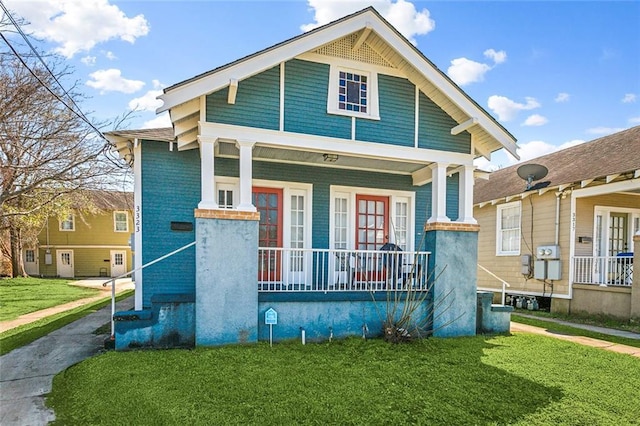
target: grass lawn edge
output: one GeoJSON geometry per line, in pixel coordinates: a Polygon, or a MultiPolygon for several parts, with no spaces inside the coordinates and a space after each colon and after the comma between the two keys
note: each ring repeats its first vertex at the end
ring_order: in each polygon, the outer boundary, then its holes
{"type": "Polygon", "coordinates": [[[543,328],[551,331],[578,336],[588,337],[613,343],[635,347],[640,347],[640,340],[627,338],[618,336],[600,333],[556,323],[548,320],[536,319],[520,316],[517,314],[512,313],[511,318],[512,321],[524,324],[543,328]]]}
{"type": "MultiPolygon", "coordinates": [[[[110,304],[112,298],[108,296],[103,299],[62,312],[6,331],[0,334],[0,356],[32,342],[62,327],[96,311],[110,304]]],[[[126,290],[116,296],[116,302],[132,295],[133,290],[126,290]]]]}

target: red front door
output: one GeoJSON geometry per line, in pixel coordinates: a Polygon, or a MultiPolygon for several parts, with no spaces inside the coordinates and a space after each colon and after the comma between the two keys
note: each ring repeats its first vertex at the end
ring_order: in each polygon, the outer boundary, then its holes
{"type": "Polygon", "coordinates": [[[283,194],[282,189],[258,187],[253,187],[253,203],[260,215],[259,228],[259,243],[260,253],[258,273],[258,281],[279,281],[281,273],[281,265],[282,253],[277,251],[261,250],[264,248],[282,247],[282,206],[283,194]]]}
{"type": "MultiPolygon", "coordinates": [[[[389,229],[388,225],[389,221],[389,198],[381,196],[361,195],[356,195],[357,214],[356,247],[359,250],[379,250],[385,243],[389,241],[389,229]]],[[[378,253],[369,253],[361,255],[358,280],[375,281],[379,281],[384,280],[383,273],[379,267],[378,253]]]]}

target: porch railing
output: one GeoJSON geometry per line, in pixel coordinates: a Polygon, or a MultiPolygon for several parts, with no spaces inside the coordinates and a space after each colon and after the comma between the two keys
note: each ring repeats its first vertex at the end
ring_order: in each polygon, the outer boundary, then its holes
{"type": "Polygon", "coordinates": [[[258,291],[263,292],[281,292],[300,291],[319,292],[342,291],[375,291],[415,289],[420,290],[428,290],[428,260],[429,252],[409,251],[393,251],[318,249],[268,248],[260,247],[258,259],[258,291]]]}
{"type": "Polygon", "coordinates": [[[111,339],[114,339],[115,335],[115,326],[114,319],[116,304],[116,295],[115,291],[116,285],[116,280],[122,278],[128,277],[138,271],[140,271],[147,267],[159,262],[180,252],[196,244],[196,241],[194,241],[173,251],[168,253],[153,260],[141,266],[118,276],[114,277],[109,280],[102,283],[102,286],[105,287],[111,283],[111,339]]]}
{"type": "Polygon", "coordinates": [[[511,287],[509,283],[502,279],[486,268],[479,264],[476,265],[481,269],[500,282],[502,286],[501,300],[501,304],[505,306],[506,298],[506,289],[507,287],[511,287]]]}
{"type": "Polygon", "coordinates": [[[590,256],[575,256],[573,259],[574,276],[573,281],[578,284],[585,284],[623,286],[631,286],[633,281],[633,256],[602,256],[598,257],[590,256]]]}

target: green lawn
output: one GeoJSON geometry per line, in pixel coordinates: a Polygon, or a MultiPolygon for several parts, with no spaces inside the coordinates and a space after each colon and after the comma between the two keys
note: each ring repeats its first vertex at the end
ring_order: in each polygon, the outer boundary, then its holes
{"type": "Polygon", "coordinates": [[[28,277],[30,278],[8,278],[0,279],[0,321],[12,320],[22,315],[99,294],[100,290],[75,286],[68,284],[73,281],[62,279],[47,279],[28,277]]]}
{"type": "Polygon", "coordinates": [[[622,425],[639,424],[640,412],[637,395],[640,384],[640,359],[538,335],[517,334],[510,336],[433,339],[402,345],[391,345],[378,340],[351,339],[303,346],[298,342],[270,345],[229,346],[211,349],[121,352],[109,352],[80,363],[57,375],[47,404],[55,409],[58,424],[90,424],[95,425],[134,424],[138,425],[185,424],[195,425],[234,424],[401,425],[406,424],[441,425],[494,424],[548,425],[622,425]]]}
{"type": "MultiPolygon", "coordinates": [[[[100,300],[40,319],[34,322],[22,325],[4,332],[0,334],[0,355],[3,355],[17,348],[30,343],[64,326],[96,311],[110,304],[111,300],[110,296],[105,296],[105,298],[100,300]]],[[[134,290],[126,290],[115,296],[117,302],[134,294],[134,290]]],[[[110,323],[108,323],[96,331],[96,334],[110,333],[110,323]]]]}

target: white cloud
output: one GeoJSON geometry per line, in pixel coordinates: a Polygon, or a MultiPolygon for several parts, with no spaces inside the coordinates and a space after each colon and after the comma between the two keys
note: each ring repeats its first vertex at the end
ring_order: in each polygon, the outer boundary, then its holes
{"type": "Polygon", "coordinates": [[[150,90],[140,97],[131,100],[128,105],[130,110],[144,111],[148,111],[155,112],[156,109],[162,106],[163,102],[156,98],[163,93],[162,88],[166,86],[164,85],[157,80],[153,80],[152,82],[154,90],[150,90]]]}
{"type": "Polygon", "coordinates": [[[451,66],[447,69],[447,74],[457,85],[464,86],[471,83],[482,81],[484,80],[484,74],[492,68],[488,65],[473,61],[466,58],[458,58],[451,61],[451,66]]]}
{"type": "Polygon", "coordinates": [[[147,129],[154,128],[160,128],[171,127],[171,121],[168,112],[165,112],[155,118],[145,122],[141,128],[147,129]]]}
{"type": "Polygon", "coordinates": [[[628,93],[627,95],[626,93],[622,100],[623,103],[635,103],[637,98],[636,94],[628,93]]]}
{"type": "Polygon", "coordinates": [[[37,37],[56,44],[55,51],[69,58],[82,51],[89,51],[97,44],[114,39],[119,39],[133,44],[137,38],[146,35],[149,31],[149,24],[143,15],[138,15],[132,18],[127,17],[124,12],[107,0],[68,0],[46,1],[25,1],[11,0],[6,2],[8,7],[31,23],[27,28],[37,37]]]}
{"type": "Polygon", "coordinates": [[[414,36],[427,34],[435,29],[435,21],[431,19],[429,10],[425,8],[418,12],[414,4],[405,0],[354,0],[346,1],[324,0],[308,0],[308,5],[314,12],[314,22],[300,26],[301,30],[306,32],[360,10],[372,6],[402,34],[412,43],[416,44],[414,36]]]}
{"type": "Polygon", "coordinates": [[[640,116],[636,117],[633,117],[628,120],[629,124],[635,125],[636,124],[640,124],[640,116]]]}
{"type": "Polygon", "coordinates": [[[497,65],[506,61],[507,55],[505,51],[497,51],[493,49],[486,49],[483,55],[494,62],[493,66],[483,63],[478,62],[465,58],[456,58],[451,61],[451,66],[447,69],[447,74],[457,85],[464,86],[471,83],[483,81],[486,73],[497,65]]]}
{"type": "Polygon", "coordinates": [[[524,126],[540,126],[544,125],[548,123],[548,119],[545,117],[541,115],[537,114],[533,114],[528,117],[527,118],[522,124],[524,126]]]}
{"type": "Polygon", "coordinates": [[[134,80],[123,78],[119,69],[109,69],[105,70],[99,70],[92,73],[88,76],[92,79],[86,82],[87,85],[100,91],[101,94],[112,91],[124,93],[134,93],[141,89],[146,84],[142,81],[134,80]]]}
{"type": "Polygon", "coordinates": [[[104,54],[106,58],[110,60],[114,60],[118,58],[117,57],[114,53],[110,51],[106,51],[104,54]]]}
{"type": "Polygon", "coordinates": [[[485,157],[480,157],[475,159],[474,158],[473,165],[476,166],[479,170],[486,171],[495,171],[499,169],[500,167],[487,160],[485,157]]]}
{"type": "Polygon", "coordinates": [[[516,161],[513,157],[509,157],[512,164],[526,161],[574,146],[578,145],[585,142],[584,140],[576,140],[578,139],[569,141],[558,146],[542,141],[534,141],[519,144],[519,148],[517,151],[521,159],[516,161]]]}
{"type": "Polygon", "coordinates": [[[619,132],[626,129],[622,128],[616,128],[601,126],[598,127],[590,128],[585,131],[590,134],[603,136],[619,132]]]}
{"type": "Polygon", "coordinates": [[[568,102],[570,99],[570,94],[563,92],[559,93],[558,94],[554,100],[555,102],[560,103],[568,102]]]}
{"type": "Polygon", "coordinates": [[[541,106],[534,97],[525,97],[526,104],[518,103],[506,97],[495,95],[491,95],[488,100],[488,108],[496,114],[501,121],[509,121],[515,118],[520,110],[531,110],[541,106]]]}
{"type": "Polygon", "coordinates": [[[94,56],[86,56],[80,59],[80,61],[84,64],[88,66],[94,66],[96,62],[96,57],[94,56]]]}
{"type": "Polygon", "coordinates": [[[504,62],[505,60],[506,62],[507,55],[505,51],[496,51],[493,49],[487,49],[484,53],[483,52],[484,56],[493,60],[495,64],[499,64],[504,62]]]}

